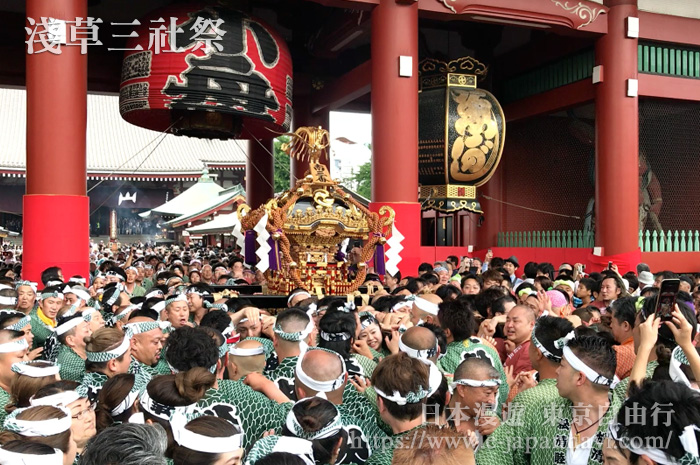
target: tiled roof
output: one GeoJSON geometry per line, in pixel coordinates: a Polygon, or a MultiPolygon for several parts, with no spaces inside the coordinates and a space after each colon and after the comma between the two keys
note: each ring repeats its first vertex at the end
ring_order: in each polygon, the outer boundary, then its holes
{"type": "Polygon", "coordinates": [[[138,214],[142,217],[147,217],[154,213],[156,213],[167,216],[179,216],[188,214],[201,208],[201,205],[208,204],[214,199],[218,198],[219,194],[223,189],[220,185],[216,184],[209,176],[207,172],[204,172],[196,183],[169,201],[151,210],[138,214]]]}
{"type": "Polygon", "coordinates": [[[232,231],[234,224],[236,212],[219,215],[215,217],[210,221],[187,229],[191,234],[213,234],[232,231]]]}
{"type": "Polygon", "coordinates": [[[197,219],[201,218],[228,207],[237,200],[245,201],[245,191],[239,183],[238,185],[219,191],[217,196],[213,196],[201,202],[194,204],[192,209],[180,216],[164,223],[173,227],[179,227],[197,219]]]}
{"type": "MultiPolygon", "coordinates": [[[[114,172],[114,178],[165,177],[180,177],[198,178],[206,164],[222,167],[238,167],[242,170],[245,165],[247,145],[245,141],[230,140],[226,141],[204,139],[160,133],[135,126],[123,120],[119,114],[118,95],[88,94],[87,152],[87,170],[90,177],[101,177],[114,172]]],[[[26,90],[20,89],[0,88],[0,129],[0,171],[7,175],[23,176],[26,168],[26,90]]]]}

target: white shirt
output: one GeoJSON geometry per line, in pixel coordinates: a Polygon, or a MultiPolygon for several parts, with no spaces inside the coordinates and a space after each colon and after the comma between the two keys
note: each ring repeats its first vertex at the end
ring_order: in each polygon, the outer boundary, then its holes
{"type": "Polygon", "coordinates": [[[593,441],[595,437],[595,434],[579,445],[574,450],[574,438],[573,433],[570,429],[569,434],[569,438],[567,447],[566,464],[569,465],[587,465],[593,441]]]}

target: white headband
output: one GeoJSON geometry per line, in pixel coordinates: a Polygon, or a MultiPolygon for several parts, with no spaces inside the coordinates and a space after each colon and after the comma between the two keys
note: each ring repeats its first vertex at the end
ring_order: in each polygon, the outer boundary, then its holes
{"type": "Polygon", "coordinates": [[[22,338],[1,344],[0,345],[0,353],[10,353],[22,351],[28,349],[28,344],[25,338],[23,336],[22,338]]]}
{"type": "Polygon", "coordinates": [[[406,345],[403,341],[403,333],[399,339],[399,350],[407,354],[412,358],[424,360],[427,360],[431,357],[438,355],[439,349],[439,343],[436,341],[435,347],[430,349],[421,349],[423,350],[414,349],[406,345]]]}
{"type": "Polygon", "coordinates": [[[261,345],[257,347],[251,348],[238,348],[234,345],[229,347],[229,354],[236,356],[252,356],[257,355],[264,354],[264,347],[261,345]]]}
{"type": "Polygon", "coordinates": [[[105,362],[121,357],[130,347],[130,340],[129,335],[125,334],[122,341],[119,346],[111,350],[100,352],[92,352],[86,351],[87,361],[98,363],[105,362]]]}
{"type": "Polygon", "coordinates": [[[533,329],[531,335],[531,340],[534,344],[547,359],[556,363],[561,363],[561,356],[556,355],[551,353],[550,351],[546,349],[542,343],[538,340],[535,334],[537,328],[537,324],[533,329]]]}
{"type": "Polygon", "coordinates": [[[44,362],[51,365],[43,367],[37,366],[32,362],[20,362],[18,363],[13,363],[11,367],[12,372],[33,378],[41,378],[49,376],[54,376],[58,374],[60,370],[60,363],[44,362]]]}
{"type": "Polygon", "coordinates": [[[690,364],[681,346],[676,346],[672,352],[669,369],[669,374],[672,380],[675,382],[681,383],[692,389],[691,383],[685,374],[681,369],[681,365],[688,365],[690,364]]]}
{"type": "MultiPolygon", "coordinates": [[[[289,431],[297,437],[308,440],[315,440],[328,438],[338,433],[343,428],[342,418],[340,412],[336,410],[336,416],[326,426],[315,432],[306,432],[299,422],[292,408],[287,415],[285,425],[289,431]]],[[[302,399],[295,404],[295,405],[307,399],[302,399]]]]}
{"type": "Polygon", "coordinates": [[[111,416],[115,417],[123,413],[127,410],[131,408],[134,404],[139,394],[138,390],[131,390],[127,395],[111,412],[111,416]]]}
{"type": "Polygon", "coordinates": [[[292,454],[301,458],[306,465],[315,465],[313,458],[313,442],[300,438],[283,436],[279,437],[273,448],[272,452],[286,452],[292,454]]]}
{"type": "Polygon", "coordinates": [[[54,449],[54,454],[34,454],[13,452],[2,448],[0,448],[0,462],[4,465],[63,465],[63,452],[58,449],[54,449]]]}
{"type": "Polygon", "coordinates": [[[60,325],[56,327],[55,332],[57,336],[59,336],[66,333],[85,321],[83,318],[71,318],[71,319],[60,325]]]}
{"type": "Polygon", "coordinates": [[[77,296],[79,299],[86,303],[90,300],[91,296],[85,291],[81,289],[77,289],[73,288],[70,292],[77,296]]]}
{"type": "Polygon", "coordinates": [[[378,387],[374,386],[376,393],[383,398],[390,401],[395,403],[400,406],[404,406],[408,404],[416,404],[421,402],[421,401],[429,396],[429,391],[425,389],[421,386],[418,392],[409,392],[403,397],[398,391],[394,391],[392,395],[388,395],[380,389],[378,387]]]}
{"type": "Polygon", "coordinates": [[[567,344],[563,349],[563,356],[575,371],[583,372],[588,380],[595,384],[606,386],[612,389],[620,382],[619,378],[615,375],[612,379],[607,378],[593,370],[574,354],[567,344]]]}
{"type": "Polygon", "coordinates": [[[610,429],[613,439],[621,443],[624,448],[637,455],[645,455],[655,462],[661,465],[680,465],[687,464],[691,465],[695,463],[699,455],[699,450],[695,431],[700,431],[699,427],[691,424],[684,427],[683,432],[679,438],[685,452],[684,456],[679,460],[670,456],[661,449],[650,447],[639,447],[641,442],[643,444],[645,441],[628,440],[628,438],[618,436],[618,430],[619,424],[614,423],[610,425],[610,429]]]}
{"type": "Polygon", "coordinates": [[[451,383],[450,387],[453,389],[458,385],[463,385],[473,387],[495,387],[501,385],[501,380],[499,379],[478,380],[468,379],[459,379],[451,383]]]}
{"type": "MultiPolygon", "coordinates": [[[[345,362],[339,354],[328,350],[327,352],[335,354],[340,359],[342,368],[340,376],[334,380],[324,381],[318,381],[310,377],[303,371],[302,364],[305,355],[309,353],[307,350],[298,357],[295,369],[296,378],[304,385],[318,392],[331,392],[340,388],[346,380],[346,367],[345,362]]],[[[310,349],[313,350],[325,350],[324,349],[317,349],[310,349]]]]}
{"type": "Polygon", "coordinates": [[[406,307],[411,307],[413,302],[411,301],[405,300],[396,304],[391,308],[390,312],[394,312],[401,308],[406,307]]]}
{"type": "Polygon", "coordinates": [[[22,331],[26,326],[31,324],[31,319],[30,315],[22,316],[24,314],[18,313],[17,316],[21,316],[20,320],[18,322],[11,325],[4,329],[8,329],[18,331],[22,331]]]}
{"type": "Polygon", "coordinates": [[[81,398],[80,394],[74,390],[70,390],[39,398],[30,397],[30,406],[54,406],[65,407],[81,398]]]}
{"type": "Polygon", "coordinates": [[[420,297],[416,297],[413,303],[421,310],[434,316],[437,316],[439,308],[438,304],[431,302],[426,299],[420,297]]]}
{"type": "Polygon", "coordinates": [[[170,424],[174,440],[181,446],[196,451],[217,454],[232,452],[242,448],[243,438],[243,434],[241,433],[225,437],[212,437],[199,434],[187,429],[186,426],[188,422],[186,414],[184,412],[176,410],[170,418],[170,424]]]}
{"type": "Polygon", "coordinates": [[[327,341],[344,341],[349,340],[353,337],[350,333],[344,332],[332,333],[328,333],[324,331],[320,331],[319,335],[322,340],[327,341]]]}
{"type": "Polygon", "coordinates": [[[159,316],[164,309],[165,309],[166,303],[164,300],[159,302],[158,302],[151,307],[151,310],[153,310],[158,313],[159,316]]]}
{"type": "Polygon", "coordinates": [[[16,410],[6,418],[4,425],[5,429],[23,436],[32,437],[44,437],[56,435],[65,432],[71,428],[72,420],[72,414],[66,407],[55,407],[62,411],[65,415],[65,417],[34,421],[17,419],[18,414],[33,407],[15,409],[16,410]]]}
{"type": "Polygon", "coordinates": [[[0,305],[11,306],[15,306],[17,303],[17,298],[15,297],[4,296],[0,296],[0,305]]]}
{"type": "Polygon", "coordinates": [[[30,287],[33,291],[35,293],[36,293],[38,288],[38,284],[34,282],[26,281],[20,281],[16,283],[16,288],[19,289],[19,287],[26,286],[30,287]]]}
{"type": "Polygon", "coordinates": [[[169,406],[158,402],[152,399],[149,395],[147,389],[144,389],[140,395],[140,405],[143,410],[156,417],[165,420],[169,422],[172,411],[181,410],[185,412],[192,410],[196,403],[185,406],[169,406]]]}
{"type": "Polygon", "coordinates": [[[287,303],[288,307],[290,305],[292,300],[297,296],[304,295],[306,299],[307,298],[311,298],[311,294],[305,290],[301,290],[293,293],[288,297],[287,303]]]}

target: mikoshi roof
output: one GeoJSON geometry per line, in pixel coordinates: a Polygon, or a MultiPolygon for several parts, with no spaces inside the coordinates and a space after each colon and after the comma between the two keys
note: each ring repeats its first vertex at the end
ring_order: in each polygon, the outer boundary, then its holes
{"type": "MultiPolygon", "coordinates": [[[[245,169],[247,141],[231,140],[212,140],[166,134],[138,127],[127,122],[119,114],[119,95],[87,94],[87,172],[90,179],[101,178],[139,180],[162,179],[197,179],[205,166],[215,166],[219,169],[245,169]]],[[[24,177],[26,170],[26,90],[14,88],[0,88],[0,101],[2,105],[0,116],[0,176],[24,177]]],[[[46,111],[53,111],[48,103],[46,111]]]]}
{"type": "Polygon", "coordinates": [[[245,189],[239,184],[229,188],[219,191],[217,197],[212,197],[206,201],[195,205],[193,209],[178,217],[165,223],[173,227],[180,227],[192,221],[211,215],[215,212],[232,204],[237,200],[245,201],[245,189]]]}
{"type": "Polygon", "coordinates": [[[167,216],[177,216],[188,215],[200,210],[202,205],[208,205],[214,199],[218,199],[220,192],[224,190],[220,185],[216,184],[209,175],[206,169],[197,182],[186,190],[169,201],[151,210],[138,214],[142,217],[147,217],[154,213],[156,213],[167,216]]]}
{"type": "Polygon", "coordinates": [[[202,224],[188,228],[186,230],[192,234],[207,234],[230,233],[233,229],[236,212],[232,213],[219,215],[213,218],[212,220],[202,224]]]}

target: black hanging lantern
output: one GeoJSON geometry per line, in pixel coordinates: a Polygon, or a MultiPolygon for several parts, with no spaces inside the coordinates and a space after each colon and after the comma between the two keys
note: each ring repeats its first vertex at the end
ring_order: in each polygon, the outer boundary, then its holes
{"type": "Polygon", "coordinates": [[[446,63],[431,59],[424,60],[420,63],[419,130],[419,168],[420,198],[424,210],[438,210],[444,212],[466,210],[477,213],[482,213],[476,194],[476,187],[484,184],[491,178],[501,158],[505,136],[505,118],[500,104],[490,92],[477,88],[477,76],[486,74],[486,67],[469,56],[446,63]]]}

